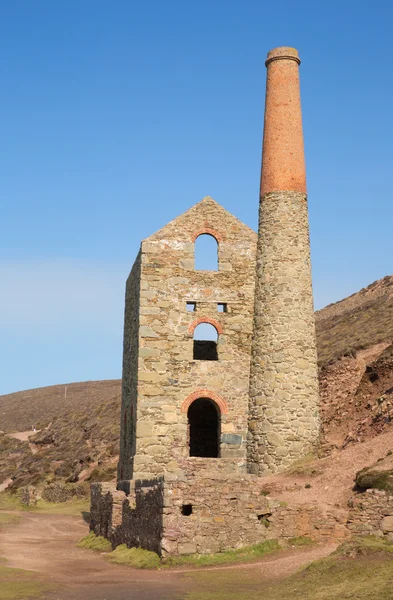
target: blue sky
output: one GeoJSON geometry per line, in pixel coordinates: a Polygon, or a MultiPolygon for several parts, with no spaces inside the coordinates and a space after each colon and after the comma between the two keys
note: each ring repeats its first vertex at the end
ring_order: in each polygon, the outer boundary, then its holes
{"type": "Polygon", "coordinates": [[[269,49],[282,45],[297,46],[302,60],[301,81],[309,197],[315,304],[317,308],[347,296],[392,271],[392,193],[391,188],[393,123],[392,108],[393,83],[392,4],[387,0],[368,2],[363,0],[275,2],[216,0],[149,2],[89,0],[54,2],[47,0],[0,1],[0,88],[2,117],[0,127],[0,393],[65,382],[120,377],[124,284],[141,240],[208,194],[246,223],[256,229],[265,81],[264,57],[269,49]]]}

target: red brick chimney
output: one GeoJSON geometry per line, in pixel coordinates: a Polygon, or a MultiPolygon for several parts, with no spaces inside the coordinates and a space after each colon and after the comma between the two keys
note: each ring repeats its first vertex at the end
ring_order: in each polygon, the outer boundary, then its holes
{"type": "Polygon", "coordinates": [[[299,79],[299,68],[300,63],[297,50],[289,47],[280,47],[269,51],[266,62],[267,74],[262,166],[261,181],[261,196],[274,191],[294,191],[306,193],[306,182],[299,79]]]}

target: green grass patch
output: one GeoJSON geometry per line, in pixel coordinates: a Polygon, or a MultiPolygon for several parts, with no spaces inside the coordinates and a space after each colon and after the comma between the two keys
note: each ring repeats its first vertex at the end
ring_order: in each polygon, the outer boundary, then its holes
{"type": "Polygon", "coordinates": [[[11,513],[4,512],[0,512],[0,528],[4,525],[12,524],[18,522],[20,518],[18,515],[11,513]]]}
{"type": "Polygon", "coordinates": [[[101,536],[96,536],[92,530],[90,533],[81,539],[77,545],[78,547],[92,550],[100,552],[112,552],[112,546],[110,542],[105,538],[101,536]]]}
{"type": "Polygon", "coordinates": [[[79,515],[83,512],[89,512],[90,508],[90,502],[87,500],[70,500],[65,502],[57,503],[48,502],[42,499],[37,501],[36,506],[31,508],[32,511],[38,512],[54,514],[71,515],[79,515]]]}
{"type": "Polygon", "coordinates": [[[194,590],[186,594],[186,600],[282,600],[287,597],[293,600],[392,600],[393,561],[392,556],[393,545],[382,539],[369,536],[363,538],[356,538],[343,544],[329,557],[316,561],[281,581],[267,581],[268,565],[266,570],[248,569],[217,571],[204,571],[196,573],[188,573],[184,576],[189,582],[194,584],[194,590]]]}
{"type": "Polygon", "coordinates": [[[183,566],[204,567],[235,563],[242,563],[256,560],[267,555],[277,551],[281,548],[277,540],[266,540],[264,542],[238,549],[214,554],[200,554],[169,557],[163,562],[161,566],[183,566]]]}
{"type": "MultiPolygon", "coordinates": [[[[148,569],[170,568],[177,567],[206,567],[220,565],[252,562],[281,549],[281,547],[276,540],[266,540],[265,542],[246,547],[239,549],[213,554],[200,554],[169,557],[162,561],[156,553],[139,548],[129,548],[124,544],[118,546],[106,556],[109,561],[118,564],[124,564],[135,568],[148,569]]],[[[92,534],[88,534],[78,545],[81,547],[89,547],[95,544],[95,539],[104,539],[98,538],[92,534]]]]}
{"type": "Polygon", "coordinates": [[[26,600],[34,598],[38,598],[54,587],[47,584],[36,574],[30,571],[28,571],[7,567],[3,559],[0,559],[0,600],[26,600]]]}
{"type": "Polygon", "coordinates": [[[345,556],[349,557],[360,556],[367,556],[379,553],[384,553],[393,554],[393,543],[389,542],[386,538],[382,538],[377,536],[370,535],[368,536],[364,536],[354,537],[340,545],[333,554],[333,556],[345,556]]]}
{"type": "Polygon", "coordinates": [[[156,553],[140,548],[129,548],[124,544],[118,546],[109,554],[105,557],[112,563],[126,565],[134,568],[143,569],[156,569],[161,567],[161,559],[156,553]]]}
{"type": "Polygon", "coordinates": [[[75,499],[59,503],[54,503],[39,499],[34,506],[27,506],[21,503],[17,495],[6,493],[0,493],[0,510],[10,510],[27,511],[68,515],[79,515],[83,512],[89,512],[90,508],[90,503],[88,499],[75,499]]]}
{"type": "Polygon", "coordinates": [[[315,544],[314,540],[308,537],[303,535],[304,536],[299,536],[293,537],[288,540],[288,542],[290,546],[301,547],[313,545],[315,544]]]}
{"type": "Polygon", "coordinates": [[[314,477],[321,474],[322,470],[320,466],[316,464],[318,460],[316,453],[311,452],[305,456],[294,463],[286,472],[286,474],[291,475],[307,477],[314,477]]]}
{"type": "Polygon", "coordinates": [[[22,510],[26,508],[20,501],[17,496],[3,491],[0,495],[0,510],[22,510]]]}

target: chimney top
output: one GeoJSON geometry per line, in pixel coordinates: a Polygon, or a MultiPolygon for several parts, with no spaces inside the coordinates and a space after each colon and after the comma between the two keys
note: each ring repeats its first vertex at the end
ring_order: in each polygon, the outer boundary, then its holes
{"type": "Polygon", "coordinates": [[[268,52],[267,57],[265,64],[267,66],[272,62],[276,60],[293,60],[299,64],[301,62],[298,55],[298,51],[294,48],[290,47],[277,47],[268,52]]]}
{"type": "Polygon", "coordinates": [[[299,70],[300,61],[296,49],[289,47],[280,47],[271,50],[268,54],[266,63],[267,67],[266,92],[263,147],[262,160],[261,187],[261,197],[270,192],[289,191],[300,192],[306,194],[306,178],[304,154],[300,97],[299,70]]]}

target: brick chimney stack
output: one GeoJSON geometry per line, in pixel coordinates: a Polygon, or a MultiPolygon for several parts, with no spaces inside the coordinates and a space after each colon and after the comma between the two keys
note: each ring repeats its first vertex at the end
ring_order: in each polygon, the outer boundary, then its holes
{"type": "Polygon", "coordinates": [[[261,197],[270,192],[290,190],[306,194],[306,179],[300,96],[299,71],[300,60],[297,52],[294,48],[280,47],[268,52],[266,63],[267,71],[265,112],[261,180],[261,197]]]}
{"type": "Polygon", "coordinates": [[[299,81],[299,57],[295,48],[281,47],[269,52],[266,61],[267,75],[259,218],[253,342],[251,361],[248,445],[248,472],[260,475],[282,471],[309,452],[319,435],[318,396],[318,378],[311,274],[306,182],[299,81]]]}

